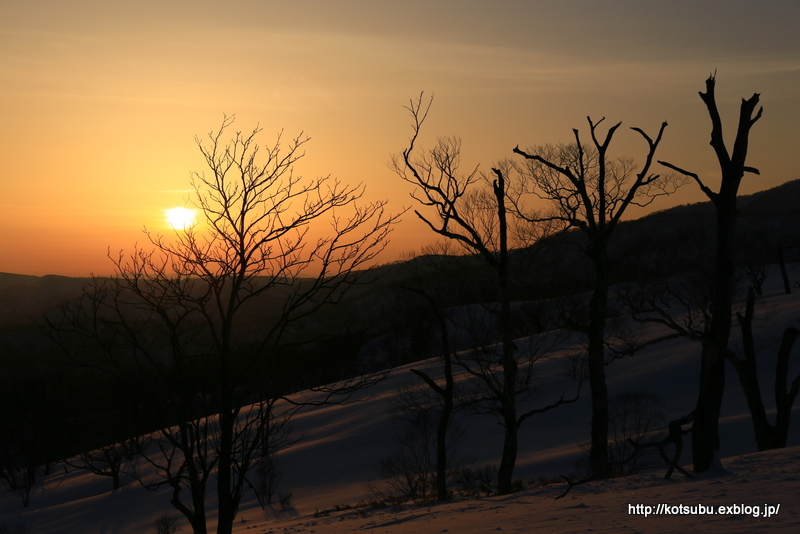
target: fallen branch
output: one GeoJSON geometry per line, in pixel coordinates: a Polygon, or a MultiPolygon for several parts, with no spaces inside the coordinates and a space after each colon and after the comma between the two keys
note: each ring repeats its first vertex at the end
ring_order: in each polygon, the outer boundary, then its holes
{"type": "Polygon", "coordinates": [[[662,459],[666,462],[669,467],[664,477],[669,480],[676,469],[690,479],[694,478],[692,474],[683,469],[678,463],[683,450],[683,435],[691,432],[691,428],[685,430],[681,429],[683,425],[693,421],[695,416],[694,411],[680,419],[669,422],[669,432],[667,437],[658,441],[642,444],[638,443],[629,437],[627,441],[634,447],[637,452],[642,449],[649,448],[657,448],[662,459]],[[665,450],[666,446],[671,444],[675,444],[675,450],[672,460],[668,457],[665,450]]]}
{"type": "Polygon", "coordinates": [[[595,477],[590,477],[578,480],[574,482],[562,474],[561,476],[568,484],[568,488],[561,494],[554,499],[556,500],[561,499],[567,495],[572,488],[572,487],[586,483],[598,479],[595,477]]]}

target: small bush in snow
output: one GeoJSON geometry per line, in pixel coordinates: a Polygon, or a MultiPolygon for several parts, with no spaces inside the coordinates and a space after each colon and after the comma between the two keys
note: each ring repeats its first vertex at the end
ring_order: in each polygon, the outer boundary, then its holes
{"type": "Polygon", "coordinates": [[[293,508],[291,501],[293,496],[292,492],[278,492],[278,500],[280,507],[280,511],[284,511],[289,510],[293,508]]]}
{"type": "Polygon", "coordinates": [[[179,520],[177,518],[164,514],[154,521],[153,526],[156,530],[157,534],[173,534],[182,531],[183,527],[179,524],[179,520]]]}

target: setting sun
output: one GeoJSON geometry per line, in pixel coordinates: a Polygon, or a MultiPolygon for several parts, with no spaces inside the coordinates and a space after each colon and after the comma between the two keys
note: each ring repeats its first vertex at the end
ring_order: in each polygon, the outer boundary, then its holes
{"type": "Polygon", "coordinates": [[[195,210],[182,207],[176,207],[165,211],[166,220],[171,227],[176,230],[187,230],[196,224],[196,212],[195,210]]]}

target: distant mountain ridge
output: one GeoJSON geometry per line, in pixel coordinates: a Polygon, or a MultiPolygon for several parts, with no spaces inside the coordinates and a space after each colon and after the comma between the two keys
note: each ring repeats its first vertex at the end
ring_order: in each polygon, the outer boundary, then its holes
{"type": "MultiPolygon", "coordinates": [[[[743,217],[775,216],[788,215],[800,215],[800,179],[796,179],[784,183],[775,187],[748,195],[737,196],[737,205],[743,217]]],[[[681,214],[713,214],[713,206],[709,200],[681,205],[651,213],[637,220],[647,219],[648,217],[681,214]]]]}
{"type": "MultiPolygon", "coordinates": [[[[609,250],[613,267],[613,282],[632,281],[645,272],[681,272],[712,260],[708,251],[713,233],[713,206],[707,201],[677,206],[649,214],[639,219],[623,222],[613,236],[609,250]]],[[[738,258],[743,264],[752,262],[775,263],[775,247],[780,244],[785,247],[800,247],[800,178],[767,190],[739,197],[741,215],[738,227],[740,249],[738,258]]],[[[548,298],[552,293],[582,291],[589,271],[588,260],[580,250],[581,236],[576,229],[556,235],[528,249],[514,251],[520,265],[519,276],[526,280],[539,280],[541,287],[530,292],[548,298]],[[532,261],[525,260],[531,250],[547,246],[547,253],[532,261]],[[563,246],[566,242],[578,246],[563,246]]],[[[0,329],[31,322],[65,301],[79,297],[88,278],[74,278],[56,275],[36,276],[0,273],[0,329]]],[[[383,285],[401,283],[405,264],[421,261],[417,258],[369,269],[376,275],[383,275],[383,285]]],[[[454,260],[465,270],[478,274],[486,267],[474,258],[462,257],[454,260]]],[[[799,261],[793,255],[786,261],[799,261]]]]}
{"type": "Polygon", "coordinates": [[[85,284],[90,278],[75,278],[54,275],[36,276],[5,273],[0,273],[0,329],[15,325],[28,324],[36,320],[46,312],[54,308],[63,302],[79,297],[85,284]]]}
{"type": "Polygon", "coordinates": [[[754,217],[767,216],[795,216],[800,215],[800,179],[796,179],[785,183],[771,189],[745,197],[752,200],[740,206],[742,216],[754,217]]]}

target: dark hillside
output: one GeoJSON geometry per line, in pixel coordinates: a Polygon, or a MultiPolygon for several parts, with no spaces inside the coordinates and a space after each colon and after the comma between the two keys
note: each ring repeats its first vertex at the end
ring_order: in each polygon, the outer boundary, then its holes
{"type": "Polygon", "coordinates": [[[36,321],[45,313],[65,301],[79,297],[89,278],[73,278],[61,276],[49,275],[40,277],[5,273],[0,273],[0,330],[36,321]]]}
{"type": "MultiPolygon", "coordinates": [[[[437,343],[436,320],[430,307],[408,288],[422,288],[435,299],[440,310],[484,310],[475,304],[495,303],[496,284],[483,263],[470,256],[424,256],[370,269],[336,306],[327,306],[286,333],[286,346],[264,352],[285,379],[282,392],[356,376],[365,370],[390,367],[435,356],[437,343]]],[[[35,277],[2,273],[0,279],[0,390],[4,390],[0,404],[9,408],[6,424],[21,424],[25,421],[68,421],[78,434],[62,429],[57,447],[37,453],[51,461],[90,444],[97,446],[115,437],[111,433],[78,431],[77,420],[96,430],[107,413],[95,406],[117,406],[119,385],[71,364],[36,324],[45,313],[55,313],[60,303],[79,298],[88,279],[55,276],[35,277]]],[[[612,269],[612,283],[669,277],[707,268],[712,260],[713,213],[710,203],[699,203],[661,211],[638,220],[622,223],[615,233],[609,250],[612,269]]],[[[584,251],[583,234],[575,230],[557,234],[527,249],[513,250],[514,321],[519,324],[521,337],[547,329],[550,320],[547,299],[585,292],[591,287],[591,269],[584,251]]],[[[777,262],[777,247],[783,247],[787,262],[797,261],[800,250],[800,180],[741,199],[738,258],[742,266],[777,262]]],[[[248,328],[260,328],[281,304],[281,292],[250,303],[242,318],[248,328]]],[[[45,443],[56,443],[52,435],[40,429],[45,443]]],[[[151,422],[143,417],[137,424],[144,428],[151,422]]],[[[41,429],[53,429],[59,426],[49,423],[41,429]]]]}
{"type": "Polygon", "coordinates": [[[744,204],[741,210],[742,217],[788,217],[797,218],[800,214],[800,179],[796,179],[785,183],[776,187],[751,196],[755,198],[751,202],[744,204]]]}

